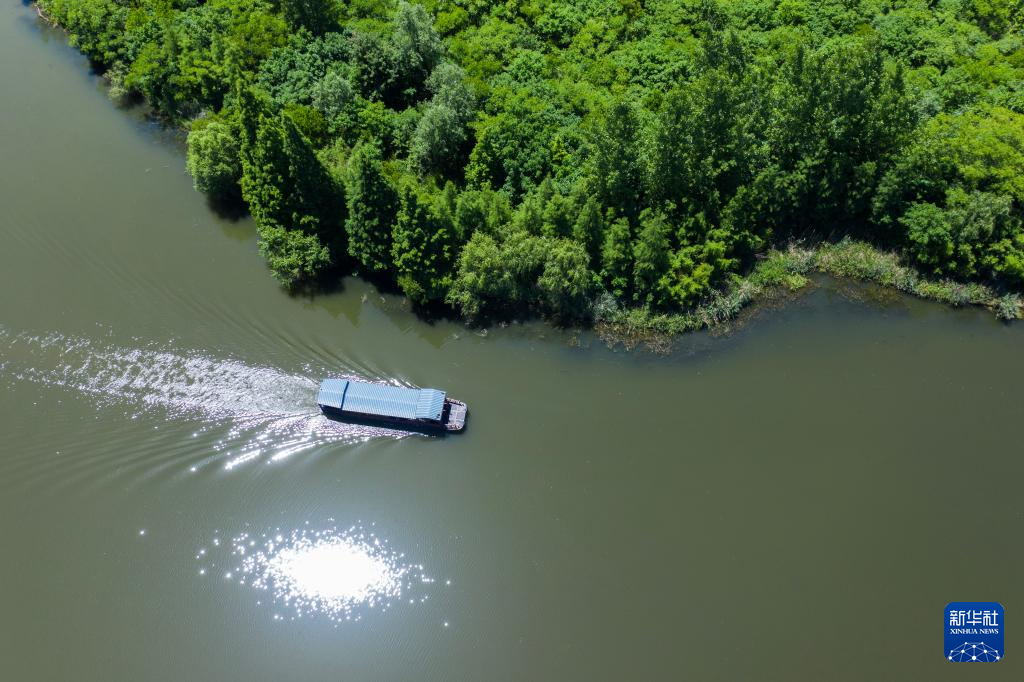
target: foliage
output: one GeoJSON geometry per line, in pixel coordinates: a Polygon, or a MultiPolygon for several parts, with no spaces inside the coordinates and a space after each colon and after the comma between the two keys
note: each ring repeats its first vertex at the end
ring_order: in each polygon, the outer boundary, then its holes
{"type": "Polygon", "coordinates": [[[231,199],[238,195],[241,176],[241,167],[239,143],[236,133],[229,123],[214,118],[196,119],[192,127],[187,140],[186,166],[193,179],[195,187],[198,191],[205,192],[220,200],[231,199]]]}
{"type": "Polygon", "coordinates": [[[455,233],[453,208],[445,194],[432,195],[418,188],[411,182],[406,182],[400,192],[400,207],[392,232],[392,256],[399,286],[414,303],[421,305],[444,299],[450,282],[450,274],[455,257],[455,233]]]}
{"type": "Polygon", "coordinates": [[[298,230],[290,230],[275,226],[260,226],[259,231],[260,241],[259,245],[260,253],[266,260],[274,277],[286,288],[293,289],[313,281],[330,263],[330,255],[328,250],[315,235],[306,234],[298,230]]]}
{"type": "Polygon", "coordinates": [[[306,29],[315,35],[321,35],[338,28],[339,10],[339,4],[334,0],[280,0],[280,5],[284,18],[293,29],[306,29]]]}
{"type": "Polygon", "coordinates": [[[523,3],[297,0],[39,0],[39,6],[108,77],[117,96],[143,95],[158,115],[189,128],[187,165],[198,189],[223,198],[241,194],[261,231],[261,252],[289,288],[328,279],[346,266],[392,278],[416,304],[446,304],[474,319],[539,314],[563,321],[610,318],[641,328],[641,320],[665,319],[660,329],[689,329],[728,317],[763,290],[800,285],[803,273],[781,265],[778,247],[796,238],[823,242],[812,268],[871,279],[917,294],[957,302],[999,299],[1008,318],[1024,284],[1024,12],[1014,0],[824,2],[539,0],[523,3]],[[864,255],[870,242],[885,258],[864,255]]]}
{"type": "Polygon", "coordinates": [[[345,226],[348,239],[348,254],[369,272],[384,272],[390,269],[392,260],[391,248],[393,227],[398,210],[398,195],[383,171],[380,150],[372,144],[362,144],[355,149],[348,163],[346,180],[348,215],[345,226]]]}

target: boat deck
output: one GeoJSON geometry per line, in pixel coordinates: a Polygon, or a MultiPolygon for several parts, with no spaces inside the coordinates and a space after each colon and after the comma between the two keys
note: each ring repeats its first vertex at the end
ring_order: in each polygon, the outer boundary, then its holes
{"type": "Polygon", "coordinates": [[[464,428],[468,410],[466,404],[459,402],[449,401],[450,410],[445,428],[451,431],[460,431],[464,428]]]}

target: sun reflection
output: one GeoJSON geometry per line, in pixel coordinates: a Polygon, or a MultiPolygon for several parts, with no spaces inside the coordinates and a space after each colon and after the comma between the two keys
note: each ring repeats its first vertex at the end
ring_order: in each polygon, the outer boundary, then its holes
{"type": "MultiPolygon", "coordinates": [[[[323,417],[314,400],[320,376],[344,368],[309,368],[301,373],[216,356],[192,349],[166,348],[154,343],[138,347],[120,347],[58,334],[39,335],[12,333],[0,325],[0,369],[19,380],[76,390],[103,407],[122,405],[127,419],[138,420],[145,416],[201,422],[190,432],[194,453],[203,457],[187,462],[187,470],[193,474],[215,462],[228,471],[253,462],[278,463],[320,446],[338,443],[355,444],[378,438],[404,438],[410,434],[384,428],[340,423],[323,417]]],[[[162,423],[150,426],[154,432],[164,432],[162,423]]]]}
{"type": "MultiPolygon", "coordinates": [[[[406,597],[410,604],[426,602],[428,595],[423,593],[424,587],[435,581],[425,574],[423,565],[409,563],[403,554],[397,553],[375,534],[356,524],[346,529],[330,527],[316,532],[306,527],[286,533],[278,529],[255,536],[244,533],[231,540],[227,560],[231,564],[222,568],[224,578],[269,594],[278,612],[274,614],[274,620],[293,619],[309,615],[320,615],[336,623],[359,620],[367,610],[383,610],[406,597]]],[[[204,563],[199,575],[206,575],[206,568],[216,566],[215,557],[202,547],[195,556],[204,563]]],[[[213,538],[213,546],[219,546],[220,538],[213,538]]]]}

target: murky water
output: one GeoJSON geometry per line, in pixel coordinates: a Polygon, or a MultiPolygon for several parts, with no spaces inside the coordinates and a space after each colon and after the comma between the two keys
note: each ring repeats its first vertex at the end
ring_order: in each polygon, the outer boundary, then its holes
{"type": "Polygon", "coordinates": [[[0,678],[7,680],[636,679],[961,679],[964,671],[940,658],[942,607],[953,600],[999,600],[1011,618],[1006,658],[988,670],[992,679],[1022,679],[1014,617],[1024,602],[1021,429],[1024,325],[1005,327],[984,313],[900,299],[881,307],[863,288],[828,281],[781,309],[757,315],[731,336],[691,336],[671,358],[613,352],[590,337],[529,325],[476,333],[451,323],[419,321],[401,303],[353,279],[337,294],[308,301],[279,292],[258,258],[251,224],[218,218],[191,188],[176,136],[110,104],[82,59],[21,4],[0,7],[0,533],[0,678]],[[329,423],[316,413],[314,386],[327,373],[443,388],[470,403],[473,420],[463,436],[442,439],[329,423]]]}

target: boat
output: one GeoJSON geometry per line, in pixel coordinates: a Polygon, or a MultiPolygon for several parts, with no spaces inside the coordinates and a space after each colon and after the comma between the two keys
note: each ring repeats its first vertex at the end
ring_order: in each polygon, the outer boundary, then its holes
{"type": "Polygon", "coordinates": [[[429,388],[411,388],[339,378],[329,378],[322,381],[318,393],[317,402],[323,414],[330,418],[351,423],[378,424],[410,430],[445,433],[463,431],[469,411],[467,405],[463,402],[447,396],[446,392],[429,388]]]}

